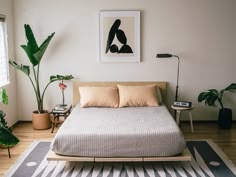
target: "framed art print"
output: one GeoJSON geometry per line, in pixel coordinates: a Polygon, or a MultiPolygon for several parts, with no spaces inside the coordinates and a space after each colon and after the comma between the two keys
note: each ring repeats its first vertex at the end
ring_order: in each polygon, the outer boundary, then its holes
{"type": "Polygon", "coordinates": [[[99,56],[101,62],[140,62],[140,11],[102,11],[99,15],[99,56]]]}

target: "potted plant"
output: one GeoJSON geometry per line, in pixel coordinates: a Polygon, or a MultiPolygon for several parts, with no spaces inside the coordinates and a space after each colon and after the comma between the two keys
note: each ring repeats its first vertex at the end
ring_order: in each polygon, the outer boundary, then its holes
{"type": "MultiPolygon", "coordinates": [[[[10,60],[9,62],[11,66],[24,73],[29,79],[34,91],[36,97],[38,110],[33,111],[32,117],[33,123],[33,128],[39,130],[46,129],[50,128],[50,115],[48,111],[44,109],[44,100],[45,92],[48,87],[51,83],[62,79],[55,76],[51,76],[49,81],[47,85],[45,87],[41,93],[41,91],[39,75],[40,75],[40,64],[43,56],[49,44],[55,33],[53,33],[47,37],[41,45],[38,45],[35,38],[31,28],[28,24],[25,24],[24,26],[27,43],[26,45],[21,45],[21,46],[27,55],[29,60],[31,64],[31,66],[26,65],[18,64],[14,61],[10,60]]],[[[67,76],[61,76],[66,80],[70,80],[71,78],[72,77],[65,75],[67,76]]]]}
{"type": "MultiPolygon", "coordinates": [[[[62,95],[62,104],[59,106],[63,107],[65,107],[68,105],[66,104],[65,103],[65,97],[64,92],[67,87],[68,86],[64,83],[65,77],[60,75],[57,75],[52,77],[57,77],[57,79],[61,82],[57,85],[60,87],[62,95]]],[[[70,75],[65,79],[68,80],[75,78],[71,75],[70,75]]]]}
{"type": "MultiPolygon", "coordinates": [[[[7,121],[6,123],[5,116],[6,115],[1,109],[0,111],[0,147],[3,148],[7,148],[8,150],[8,154],[10,159],[11,158],[10,151],[10,147],[14,146],[15,145],[19,142],[19,139],[15,136],[12,133],[12,132],[11,128],[7,126],[7,121]]],[[[2,104],[6,105],[8,104],[8,97],[5,89],[1,89],[0,92],[0,103],[4,103],[2,104]]]]}
{"type": "Polygon", "coordinates": [[[219,103],[220,107],[218,118],[218,123],[221,128],[223,128],[228,129],[232,127],[232,109],[228,108],[225,108],[223,102],[223,97],[224,93],[229,91],[230,92],[236,89],[236,85],[234,82],[227,87],[226,88],[219,91],[215,89],[210,89],[204,92],[201,92],[198,97],[198,101],[201,102],[205,100],[205,104],[209,105],[210,106],[214,106],[216,101],[219,103]]]}

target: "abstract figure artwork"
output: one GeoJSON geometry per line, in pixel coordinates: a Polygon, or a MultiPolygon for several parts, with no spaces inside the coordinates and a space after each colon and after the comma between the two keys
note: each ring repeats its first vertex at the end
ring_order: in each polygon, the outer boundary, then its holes
{"type": "Polygon", "coordinates": [[[140,11],[105,11],[100,13],[100,54],[99,52],[101,62],[140,62],[140,11]]]}
{"type": "Polygon", "coordinates": [[[123,30],[119,29],[120,23],[121,25],[121,20],[119,19],[117,19],[112,26],[109,32],[107,41],[106,54],[110,49],[110,52],[115,53],[134,53],[129,45],[127,45],[127,39],[125,34],[123,30]],[[115,37],[116,36],[118,40],[122,45],[120,49],[118,47],[116,44],[112,44],[113,41],[115,37]]]}

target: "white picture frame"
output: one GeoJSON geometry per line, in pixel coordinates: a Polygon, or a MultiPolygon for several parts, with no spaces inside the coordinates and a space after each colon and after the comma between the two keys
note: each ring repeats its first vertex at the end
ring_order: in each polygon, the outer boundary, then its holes
{"type": "Polygon", "coordinates": [[[140,62],[140,11],[101,11],[99,14],[99,58],[100,62],[140,62]]]}

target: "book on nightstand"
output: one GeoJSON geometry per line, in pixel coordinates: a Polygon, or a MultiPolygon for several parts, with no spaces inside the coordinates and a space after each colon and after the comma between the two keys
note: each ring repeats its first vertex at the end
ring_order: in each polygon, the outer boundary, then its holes
{"type": "Polygon", "coordinates": [[[56,105],[52,111],[53,112],[61,112],[62,113],[66,112],[72,108],[72,105],[71,104],[67,105],[63,105],[57,104],[59,105],[56,105]]]}

